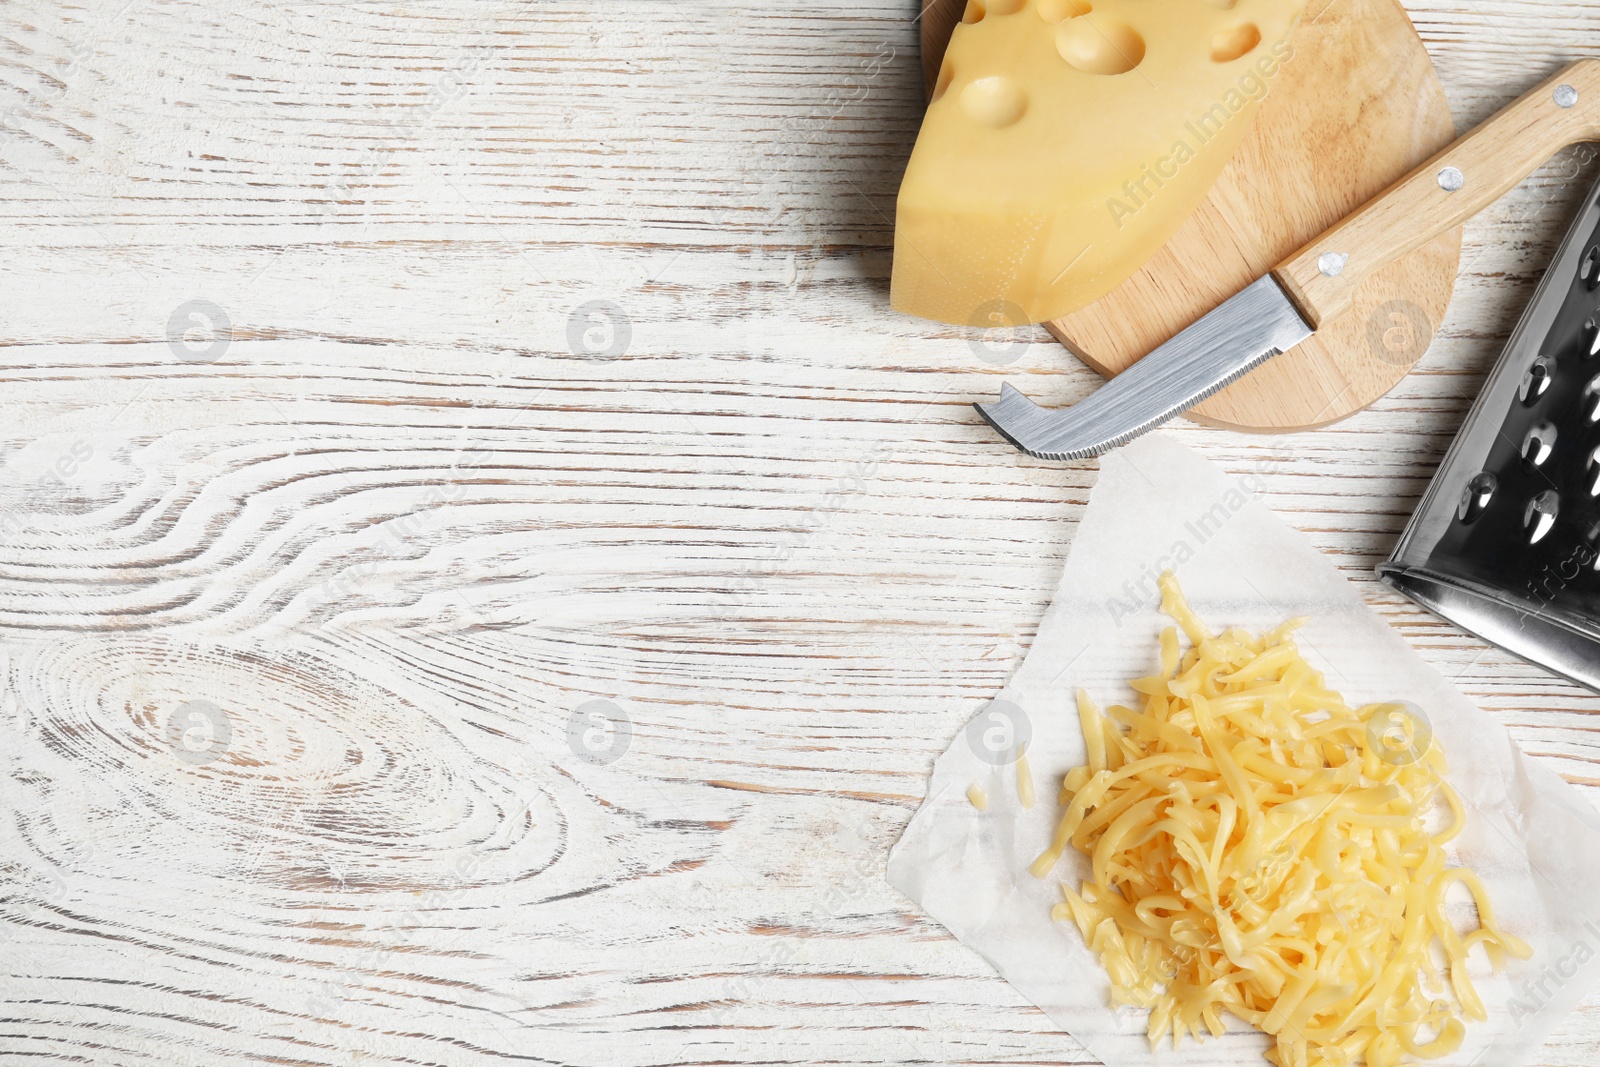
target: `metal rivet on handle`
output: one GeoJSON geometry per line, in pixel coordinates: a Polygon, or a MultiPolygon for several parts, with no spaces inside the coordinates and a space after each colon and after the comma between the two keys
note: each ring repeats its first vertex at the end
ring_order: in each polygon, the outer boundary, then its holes
{"type": "Polygon", "coordinates": [[[1438,177],[1439,186],[1447,192],[1455,192],[1461,190],[1465,184],[1465,175],[1460,169],[1454,166],[1447,166],[1440,171],[1438,177]]]}
{"type": "Polygon", "coordinates": [[[1350,258],[1348,254],[1333,252],[1324,253],[1319,259],[1318,264],[1320,272],[1326,277],[1336,277],[1342,274],[1350,258]]]}
{"type": "Polygon", "coordinates": [[[1579,102],[1579,92],[1575,87],[1569,84],[1562,84],[1554,90],[1554,99],[1556,104],[1562,108],[1572,108],[1579,102]]]}

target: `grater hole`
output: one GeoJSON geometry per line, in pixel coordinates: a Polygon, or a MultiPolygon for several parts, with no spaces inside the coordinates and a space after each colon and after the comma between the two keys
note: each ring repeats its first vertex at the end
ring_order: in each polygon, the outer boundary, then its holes
{"type": "Polygon", "coordinates": [[[1554,375],[1554,360],[1548,356],[1539,356],[1529,367],[1525,373],[1519,389],[1519,398],[1525,406],[1533,406],[1543,397],[1549,388],[1554,375]]]}
{"type": "Polygon", "coordinates": [[[1587,356],[1592,357],[1600,353],[1600,324],[1594,319],[1590,319],[1585,326],[1589,340],[1587,356]]]}
{"type": "Polygon", "coordinates": [[[1524,513],[1524,526],[1528,532],[1530,545],[1539,543],[1553,528],[1560,509],[1560,501],[1558,493],[1553,490],[1545,490],[1529,501],[1524,513]]]}
{"type": "Polygon", "coordinates": [[[1600,374],[1588,381],[1582,393],[1582,403],[1588,423],[1600,422],[1600,374]]]}
{"type": "Polygon", "coordinates": [[[1580,272],[1580,278],[1591,292],[1600,287],[1600,245],[1590,249],[1583,262],[1580,272]]]}
{"type": "Polygon", "coordinates": [[[1482,516],[1489,506],[1497,489],[1497,479],[1489,472],[1479,472],[1463,488],[1457,511],[1458,520],[1469,525],[1482,516]]]}
{"type": "MultiPolygon", "coordinates": [[[[1597,447],[1591,454],[1588,461],[1588,472],[1590,476],[1589,493],[1590,497],[1600,497],[1600,447],[1597,447]]],[[[1600,530],[1596,530],[1596,535],[1600,537],[1600,530]]]]}
{"type": "Polygon", "coordinates": [[[1542,421],[1530,429],[1524,438],[1522,446],[1522,457],[1536,467],[1543,465],[1554,451],[1558,436],[1557,428],[1552,422],[1542,421]]]}

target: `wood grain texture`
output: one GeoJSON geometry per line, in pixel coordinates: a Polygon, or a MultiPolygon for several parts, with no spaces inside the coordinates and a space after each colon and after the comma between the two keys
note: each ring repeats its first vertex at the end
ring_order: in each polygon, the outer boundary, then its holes
{"type": "MultiPolygon", "coordinates": [[[[1397,0],[1326,0],[1311,3],[1291,40],[1294,58],[1258,82],[1267,94],[1250,135],[1199,208],[1152,261],[1099,302],[1049,325],[1051,332],[1088,365],[1108,377],[1119,373],[1260,277],[1454,138],[1454,123],[1426,50],[1397,0]]],[[[1370,275],[1354,307],[1321,323],[1317,335],[1195,408],[1189,418],[1225,428],[1284,432],[1327,425],[1346,419],[1389,391],[1422,356],[1450,304],[1460,260],[1460,227],[1451,227],[1370,275]]]]}
{"type": "MultiPolygon", "coordinates": [[[[1398,0],[1312,0],[1290,44],[1299,58],[1257,80],[1268,92],[1250,135],[1196,211],[1155,258],[1105,298],[1046,327],[1077,357],[1107,378],[1119,373],[1279,264],[1455,138],[1455,126],[1429,56],[1398,0]]],[[[1390,390],[1423,355],[1449,305],[1460,264],[1461,229],[1454,225],[1364,275],[1349,305],[1323,323],[1316,336],[1190,411],[1192,421],[1237,430],[1283,432],[1331,425],[1363,409],[1390,390]]],[[[936,66],[965,0],[935,0],[923,16],[924,73],[936,66]]]]}
{"type": "MultiPolygon", "coordinates": [[[[75,7],[25,0],[0,7],[0,332],[6,415],[0,435],[0,1064],[301,1065],[1090,1063],[1081,1049],[882,881],[884,855],[918,804],[933,757],[1020,662],[1053,590],[1095,467],[1034,462],[997,441],[969,407],[1008,378],[1035,394],[1077,400],[1098,381],[1039,329],[993,338],[894,316],[886,301],[894,190],[922,108],[915,7],[823,1],[800,8],[708,0],[695,11],[639,0],[326,6],[166,0],[75,7]],[[628,718],[627,748],[586,748],[596,699],[628,718]]],[[[1372,581],[1597,168],[1588,152],[1566,154],[1469,225],[1459,298],[1420,368],[1371,410],[1331,430],[1271,439],[1181,425],[1171,431],[1229,470],[1262,476],[1268,503],[1333,559],[1424,656],[1504,722],[1530,755],[1600,796],[1599,700],[1429,618],[1372,581]]],[[[1411,8],[1462,123],[1485,118],[1565,58],[1600,51],[1600,14],[1590,5],[1428,0],[1411,8]]],[[[1600,1061],[1600,1001],[1592,998],[1535,1062],[1570,1067],[1600,1061]]]]}
{"type": "Polygon", "coordinates": [[[1388,191],[1349,216],[1281,265],[1274,273],[1315,326],[1348,314],[1359,292],[1398,254],[1423,246],[1501,198],[1558,151],[1574,144],[1600,139],[1600,60],[1584,59],[1568,65],[1489,120],[1414,169],[1388,191]],[[1337,248],[1348,260],[1340,271],[1329,271],[1319,264],[1328,250],[1337,248]]]}
{"type": "Polygon", "coordinates": [[[961,22],[969,0],[924,0],[920,18],[919,46],[923,69],[925,94],[931,99],[945,52],[955,28],[961,22]]]}

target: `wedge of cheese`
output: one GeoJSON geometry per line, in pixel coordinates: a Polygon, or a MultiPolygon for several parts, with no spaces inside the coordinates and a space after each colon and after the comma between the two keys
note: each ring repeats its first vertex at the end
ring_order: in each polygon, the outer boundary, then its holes
{"type": "Polygon", "coordinates": [[[1082,308],[1122,282],[1157,251],[1198,205],[1249,131],[1258,106],[1293,53],[1290,37],[1305,0],[969,0],[964,20],[953,35],[898,198],[892,289],[893,307],[910,314],[958,325],[1017,325],[1056,318],[1082,308]]]}

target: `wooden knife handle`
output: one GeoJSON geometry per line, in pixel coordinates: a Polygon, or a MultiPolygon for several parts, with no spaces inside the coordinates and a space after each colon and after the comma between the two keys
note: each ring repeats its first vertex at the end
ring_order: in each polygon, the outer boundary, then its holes
{"type": "Polygon", "coordinates": [[[1507,193],[1561,149],[1580,141],[1600,140],[1600,59],[1574,63],[1464,136],[1278,266],[1272,273],[1314,328],[1348,311],[1362,282],[1375,271],[1459,225],[1507,193]]]}

